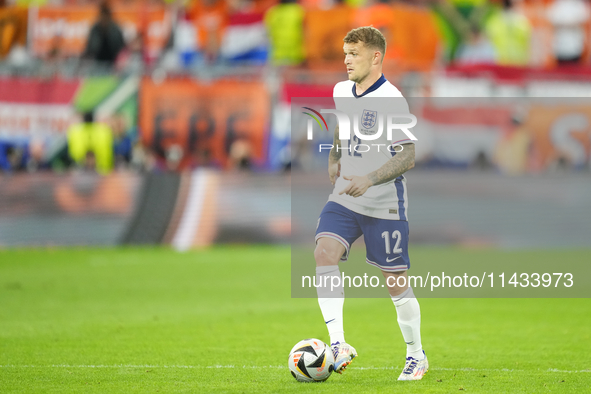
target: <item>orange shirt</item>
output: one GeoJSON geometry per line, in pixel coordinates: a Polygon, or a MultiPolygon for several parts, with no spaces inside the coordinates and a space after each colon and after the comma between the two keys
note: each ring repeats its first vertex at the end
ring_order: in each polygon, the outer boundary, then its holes
{"type": "Polygon", "coordinates": [[[193,4],[189,7],[188,14],[195,24],[197,29],[199,47],[207,52],[217,52],[221,43],[224,31],[228,21],[229,11],[226,1],[222,0],[194,0],[193,4]]]}
{"type": "Polygon", "coordinates": [[[387,53],[390,52],[390,58],[394,58],[404,69],[425,70],[429,70],[435,62],[441,39],[433,16],[428,8],[410,6],[402,3],[396,3],[392,8],[394,22],[391,27],[391,36],[388,42],[387,53]]]}
{"type": "MultiPolygon", "coordinates": [[[[390,44],[392,37],[392,28],[395,22],[395,17],[392,6],[384,3],[370,5],[369,7],[356,10],[355,24],[357,27],[366,26],[372,26],[380,30],[386,39],[386,43],[390,44]]],[[[385,59],[393,59],[396,57],[393,50],[389,50],[389,45],[388,44],[386,51],[385,59]]]]}
{"type": "Polygon", "coordinates": [[[356,26],[372,26],[377,28],[384,34],[387,44],[385,59],[390,60],[399,68],[406,70],[410,69],[420,71],[430,70],[436,60],[440,39],[433,15],[428,8],[414,6],[402,3],[395,3],[391,5],[379,3],[357,11],[356,26]]]}
{"type": "Polygon", "coordinates": [[[343,39],[346,35],[353,27],[354,9],[344,3],[327,10],[315,9],[308,10],[306,14],[305,25],[307,59],[311,62],[341,62],[344,60],[343,49],[343,39]]]}

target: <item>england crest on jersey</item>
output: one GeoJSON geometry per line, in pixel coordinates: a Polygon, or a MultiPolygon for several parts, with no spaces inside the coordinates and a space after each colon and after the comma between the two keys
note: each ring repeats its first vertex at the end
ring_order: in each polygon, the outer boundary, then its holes
{"type": "Polygon", "coordinates": [[[364,109],[362,116],[361,122],[361,126],[365,129],[370,129],[374,127],[376,123],[377,119],[377,111],[365,110],[364,109]]]}

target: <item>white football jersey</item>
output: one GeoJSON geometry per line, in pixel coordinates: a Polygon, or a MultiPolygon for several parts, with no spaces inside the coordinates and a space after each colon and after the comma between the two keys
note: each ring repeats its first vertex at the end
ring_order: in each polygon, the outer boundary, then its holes
{"type": "MultiPolygon", "coordinates": [[[[385,79],[384,75],[360,96],[355,93],[355,83],[351,81],[340,82],[335,85],[333,93],[336,109],[348,114],[351,123],[350,140],[341,140],[340,175],[328,200],[338,203],[355,212],[372,217],[395,220],[408,220],[408,202],[406,180],[403,175],[389,182],[371,187],[361,196],[356,198],[345,194],[339,196],[339,192],[346,188],[350,181],[344,179],[343,176],[364,176],[380,168],[395,155],[394,149],[401,150],[400,146],[393,148],[395,144],[413,143],[401,129],[394,129],[390,140],[387,134],[387,115],[400,115],[409,114],[408,104],[398,89],[385,79]],[[371,137],[382,127],[382,135],[374,140],[359,139],[352,130],[358,126],[359,133],[371,137]]],[[[407,118],[398,118],[394,123],[407,124],[411,121],[407,118]]]]}

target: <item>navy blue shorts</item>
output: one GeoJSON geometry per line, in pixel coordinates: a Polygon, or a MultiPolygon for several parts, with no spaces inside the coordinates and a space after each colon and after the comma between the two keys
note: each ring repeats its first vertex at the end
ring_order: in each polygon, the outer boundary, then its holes
{"type": "Polygon", "coordinates": [[[374,218],[354,212],[337,203],[329,201],[321,212],[316,231],[315,239],[316,243],[319,238],[326,237],[335,239],[345,247],[345,252],[340,261],[347,261],[350,249],[350,245],[363,234],[366,246],[366,262],[388,272],[401,272],[410,268],[410,262],[408,252],[409,225],[407,221],[374,218]]]}

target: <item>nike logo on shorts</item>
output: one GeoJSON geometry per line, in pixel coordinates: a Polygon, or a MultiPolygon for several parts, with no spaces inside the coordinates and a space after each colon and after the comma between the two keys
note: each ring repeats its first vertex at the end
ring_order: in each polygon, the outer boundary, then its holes
{"type": "Polygon", "coordinates": [[[396,257],[392,259],[387,258],[386,261],[388,263],[393,261],[403,256],[399,256],[397,257],[396,257]]]}

